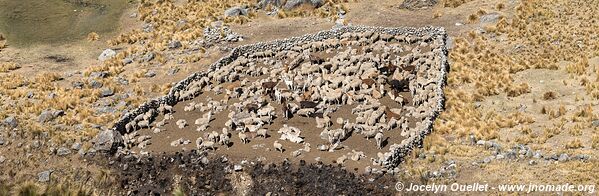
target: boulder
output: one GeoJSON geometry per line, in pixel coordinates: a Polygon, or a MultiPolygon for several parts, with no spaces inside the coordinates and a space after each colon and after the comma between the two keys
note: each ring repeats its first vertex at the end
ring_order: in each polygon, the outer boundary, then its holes
{"type": "Polygon", "coordinates": [[[50,181],[50,176],[52,172],[51,170],[46,170],[48,171],[45,171],[38,173],[38,181],[41,182],[46,182],[50,181]]]}
{"type": "Polygon", "coordinates": [[[3,122],[4,122],[4,124],[11,128],[16,128],[18,126],[18,122],[16,118],[12,116],[8,116],[10,117],[5,118],[3,122]]]}
{"type": "Polygon", "coordinates": [[[224,13],[225,17],[243,16],[247,15],[248,13],[247,9],[244,8],[239,6],[238,6],[227,9],[224,13]]]}
{"type": "Polygon", "coordinates": [[[93,149],[97,150],[95,151],[107,152],[111,153],[117,151],[118,147],[124,145],[123,140],[121,135],[119,132],[111,130],[107,130],[100,132],[92,141],[93,145],[93,149]]]}
{"type": "Polygon", "coordinates": [[[116,56],[116,51],[115,51],[111,49],[107,49],[105,50],[99,55],[98,60],[103,61],[107,60],[115,56],[116,56]]]}
{"type": "Polygon", "coordinates": [[[289,10],[296,8],[302,5],[302,4],[306,4],[314,7],[317,8],[325,4],[323,0],[288,0],[283,7],[284,9],[289,10]]]}
{"type": "Polygon", "coordinates": [[[263,9],[267,7],[269,5],[276,7],[281,7],[283,5],[283,1],[281,0],[260,0],[257,5],[259,7],[257,8],[263,9]]]}

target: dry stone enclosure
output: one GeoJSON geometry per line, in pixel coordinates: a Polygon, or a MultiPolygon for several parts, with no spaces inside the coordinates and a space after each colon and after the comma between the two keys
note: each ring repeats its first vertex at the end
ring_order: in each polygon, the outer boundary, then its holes
{"type": "Polygon", "coordinates": [[[448,68],[446,44],[447,36],[443,28],[430,27],[416,28],[394,28],[349,26],[287,39],[238,47],[212,65],[208,71],[194,74],[176,84],[167,95],[143,104],[136,110],[126,114],[115,124],[111,134],[123,138],[123,142],[116,142],[110,147],[114,153],[119,148],[132,153],[147,154],[185,150],[202,149],[240,159],[255,159],[265,161],[278,161],[282,159],[316,161],[342,164],[355,168],[365,168],[383,166],[389,168],[396,167],[412,148],[419,146],[424,138],[431,130],[434,119],[443,108],[444,100],[443,88],[448,68]]]}

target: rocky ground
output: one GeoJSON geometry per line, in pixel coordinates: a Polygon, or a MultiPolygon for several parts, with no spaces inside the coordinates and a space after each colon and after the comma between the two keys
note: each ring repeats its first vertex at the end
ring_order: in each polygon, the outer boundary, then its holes
{"type": "Polygon", "coordinates": [[[597,122],[597,55],[596,22],[597,1],[438,1],[420,1],[377,1],[361,0],[355,2],[329,1],[318,8],[288,5],[292,9],[257,5],[253,2],[212,1],[199,3],[178,1],[157,3],[133,3],[122,17],[121,35],[100,34],[99,40],[74,42],[59,46],[41,45],[23,49],[12,46],[9,40],[0,39],[0,101],[0,195],[34,192],[52,194],[80,193],[110,194],[143,193],[164,187],[174,193],[194,191],[184,184],[203,186],[208,190],[218,187],[220,192],[255,193],[276,193],[281,190],[312,191],[307,187],[322,187],[323,193],[342,192],[341,188],[348,184],[357,192],[396,194],[392,188],[394,180],[436,183],[468,183],[484,181],[493,184],[518,183],[554,183],[597,184],[597,150],[599,142],[597,122]],[[332,166],[295,163],[275,167],[239,162],[218,164],[220,157],[208,157],[208,163],[202,163],[202,153],[159,155],[150,159],[121,155],[107,158],[91,149],[91,141],[102,128],[107,128],[124,112],[132,109],[149,98],[165,94],[173,83],[204,69],[235,46],[315,32],[346,24],[377,26],[420,26],[429,25],[445,27],[452,41],[449,57],[451,67],[445,92],[447,100],[446,107],[421,148],[416,150],[400,165],[401,173],[394,176],[366,177],[332,166]],[[201,171],[201,168],[212,168],[202,183],[185,171],[201,171]],[[317,175],[331,180],[315,182],[312,171],[329,172],[333,175],[317,175]],[[134,173],[135,166],[161,177],[141,177],[146,173],[134,173]],[[139,181],[164,181],[154,187],[143,187],[139,181]],[[169,162],[190,163],[199,160],[200,164],[163,164],[169,162]],[[273,186],[257,187],[257,182],[267,182],[273,186]],[[240,165],[243,170],[235,172],[236,165],[240,165]]]}

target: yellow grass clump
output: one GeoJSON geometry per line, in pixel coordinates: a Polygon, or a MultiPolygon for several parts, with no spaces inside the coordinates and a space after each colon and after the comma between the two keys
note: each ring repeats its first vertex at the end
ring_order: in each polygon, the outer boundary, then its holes
{"type": "Polygon", "coordinates": [[[4,73],[21,68],[22,67],[13,62],[2,62],[4,63],[0,63],[0,73],[4,73]]]}
{"type": "Polygon", "coordinates": [[[101,37],[95,32],[90,32],[87,36],[87,40],[91,42],[96,41],[101,37]]]}

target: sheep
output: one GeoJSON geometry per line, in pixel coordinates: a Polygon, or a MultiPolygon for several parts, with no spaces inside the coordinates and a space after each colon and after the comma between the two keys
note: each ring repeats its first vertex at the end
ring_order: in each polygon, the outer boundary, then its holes
{"type": "Polygon", "coordinates": [[[304,146],[303,150],[306,152],[310,152],[311,150],[310,144],[309,143],[305,143],[304,146]]]}
{"type": "Polygon", "coordinates": [[[324,116],[322,119],[317,117],[315,118],[317,126],[315,127],[320,128],[329,127],[333,124],[332,123],[329,117],[328,116],[324,116]]]}
{"type": "Polygon", "coordinates": [[[282,154],[284,150],[283,148],[283,145],[276,140],[275,140],[273,144],[274,148],[278,151],[280,151],[282,154]]]}
{"type": "Polygon", "coordinates": [[[260,137],[266,138],[268,137],[268,133],[267,135],[268,130],[266,129],[259,129],[257,132],[257,136],[262,136],[260,137]]]}
{"type": "Polygon", "coordinates": [[[352,150],[352,153],[349,153],[351,157],[350,156],[351,160],[355,161],[359,161],[361,159],[366,157],[364,153],[361,151],[358,152],[354,150],[352,150]]]}
{"type": "Polygon", "coordinates": [[[195,120],[195,125],[204,125],[208,124],[212,119],[213,121],[212,111],[209,111],[209,112],[203,115],[202,117],[195,120]]]}
{"type": "Polygon", "coordinates": [[[346,160],[347,160],[347,156],[346,155],[342,155],[342,156],[336,159],[336,163],[343,165],[346,160]]]}
{"type": "Polygon", "coordinates": [[[230,137],[228,135],[224,134],[220,134],[219,136],[219,140],[221,144],[227,146],[225,147],[229,148],[230,142],[230,137]]]}
{"type": "Polygon", "coordinates": [[[176,122],[176,126],[177,125],[179,129],[182,129],[187,126],[187,121],[183,119],[179,120],[176,122]]]}
{"type": "Polygon", "coordinates": [[[378,132],[375,136],[376,144],[377,142],[377,147],[378,149],[382,149],[383,145],[382,147],[383,139],[383,134],[380,132],[378,132]]]}
{"type": "Polygon", "coordinates": [[[147,120],[144,120],[140,121],[137,123],[138,127],[142,128],[146,127],[144,128],[149,128],[150,122],[147,120]]]}
{"type": "Polygon", "coordinates": [[[315,112],[314,108],[303,108],[305,109],[301,109],[297,111],[297,114],[301,116],[308,117],[310,117],[315,112]]]}
{"type": "Polygon", "coordinates": [[[238,136],[243,144],[248,143],[249,143],[249,141],[248,136],[244,133],[240,132],[239,131],[238,136]]]}

